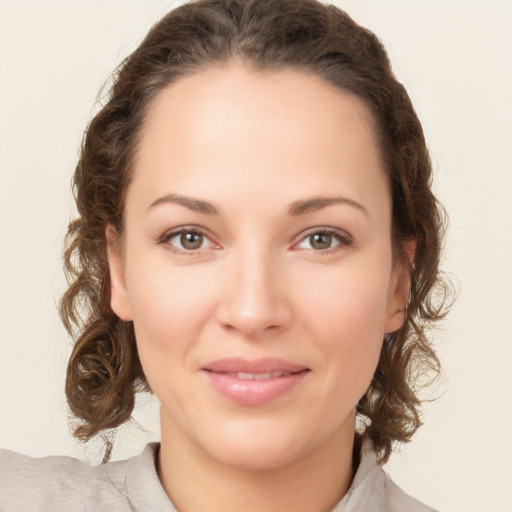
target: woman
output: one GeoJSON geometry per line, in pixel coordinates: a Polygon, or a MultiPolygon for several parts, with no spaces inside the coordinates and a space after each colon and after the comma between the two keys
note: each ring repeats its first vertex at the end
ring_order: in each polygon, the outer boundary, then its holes
{"type": "Polygon", "coordinates": [[[0,509],[119,510],[432,510],[403,493],[381,470],[395,443],[408,441],[419,426],[418,379],[440,366],[423,330],[443,313],[430,299],[435,286],[442,286],[438,266],[443,215],[430,189],[431,168],[420,124],[403,86],[393,77],[385,51],[375,36],[352,21],[344,12],[311,0],[202,0],[177,8],[160,21],[117,72],[109,100],[88,127],[74,181],[79,216],[69,227],[65,260],[71,285],[60,303],[63,320],[76,339],[65,386],[70,408],[79,421],[75,433],[80,440],[106,435],[105,462],[112,448],[107,434],[130,418],[137,390],[151,390],[161,402],[162,443],[148,446],[139,457],[94,468],[66,457],[34,460],[4,451],[1,458],[7,474],[0,495],[0,509]]]}

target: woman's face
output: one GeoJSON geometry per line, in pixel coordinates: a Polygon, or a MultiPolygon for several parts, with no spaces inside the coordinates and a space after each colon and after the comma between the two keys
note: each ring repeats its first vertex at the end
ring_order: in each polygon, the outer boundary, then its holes
{"type": "Polygon", "coordinates": [[[160,92],[150,107],[127,196],[121,254],[111,247],[112,307],[123,320],[133,320],[140,357],[147,380],[161,403],[162,433],[215,460],[245,468],[273,468],[335,443],[352,441],[356,404],[370,383],[378,361],[384,333],[398,329],[402,321],[401,313],[408,281],[405,270],[393,265],[391,241],[391,197],[373,134],[368,110],[359,100],[316,77],[296,71],[256,72],[237,63],[184,77],[160,92]]]}

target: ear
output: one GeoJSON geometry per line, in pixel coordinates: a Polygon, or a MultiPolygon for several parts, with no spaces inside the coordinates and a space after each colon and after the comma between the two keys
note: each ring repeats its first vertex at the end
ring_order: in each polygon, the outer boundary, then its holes
{"type": "Polygon", "coordinates": [[[385,333],[391,333],[401,328],[404,322],[406,315],[407,302],[410,288],[410,266],[414,263],[416,251],[416,240],[412,238],[403,243],[404,250],[407,257],[395,263],[390,283],[388,302],[386,314],[385,333]]]}
{"type": "Polygon", "coordinates": [[[110,275],[110,291],[111,295],[110,302],[111,308],[120,319],[126,321],[131,321],[132,319],[130,304],[128,298],[123,261],[121,251],[119,234],[112,225],[107,225],[106,232],[107,250],[110,275]]]}

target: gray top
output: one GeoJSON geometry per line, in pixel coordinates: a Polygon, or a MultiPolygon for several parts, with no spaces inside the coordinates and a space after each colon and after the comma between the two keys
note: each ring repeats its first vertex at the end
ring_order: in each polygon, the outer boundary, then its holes
{"type": "MultiPolygon", "coordinates": [[[[50,511],[75,512],[177,512],[160,483],[155,466],[155,457],[160,444],[151,442],[139,455],[124,461],[119,461],[97,466],[69,457],[59,456],[32,458],[7,450],[0,450],[0,512],[46,512],[50,511]]],[[[349,490],[332,512],[436,512],[402,491],[389,477],[378,463],[369,443],[364,443],[362,450],[360,464],[349,490]]]]}

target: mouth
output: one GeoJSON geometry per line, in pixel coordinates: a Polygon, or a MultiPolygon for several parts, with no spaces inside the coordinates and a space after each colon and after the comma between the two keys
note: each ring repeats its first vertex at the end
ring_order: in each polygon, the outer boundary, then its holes
{"type": "Polygon", "coordinates": [[[214,389],[225,398],[241,405],[260,406],[274,401],[291,393],[304,379],[310,372],[309,368],[282,360],[269,358],[254,360],[248,360],[237,358],[228,358],[210,363],[203,368],[203,372],[214,389]]]}
{"type": "Polygon", "coordinates": [[[283,377],[286,377],[293,374],[297,372],[273,371],[271,372],[260,373],[242,372],[214,372],[237,378],[243,380],[265,380],[283,377]]]}

